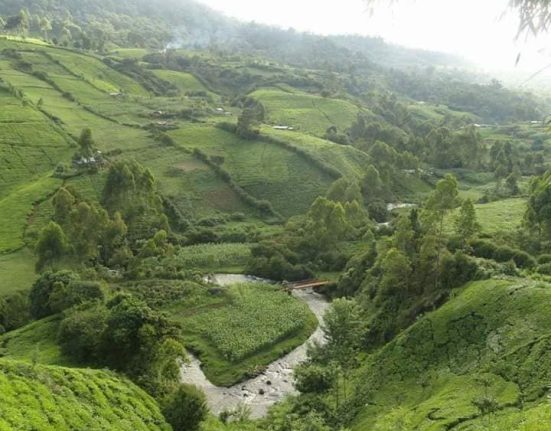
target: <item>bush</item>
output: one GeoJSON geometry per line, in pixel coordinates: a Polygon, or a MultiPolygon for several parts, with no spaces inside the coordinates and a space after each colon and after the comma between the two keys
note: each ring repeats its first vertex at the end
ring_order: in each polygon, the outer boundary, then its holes
{"type": "Polygon", "coordinates": [[[475,240],[470,243],[475,256],[494,260],[498,262],[507,262],[511,260],[514,261],[515,265],[520,268],[532,268],[536,266],[536,260],[526,252],[506,246],[499,246],[488,240],[475,240]]]}
{"type": "Polygon", "coordinates": [[[31,316],[29,310],[29,300],[27,292],[17,292],[1,297],[0,298],[0,325],[7,331],[13,330],[23,326],[31,320],[31,316]]]}
{"type": "Polygon", "coordinates": [[[207,418],[208,411],[205,395],[198,389],[194,386],[188,385],[180,385],[176,390],[163,401],[162,411],[167,421],[172,427],[174,431],[196,431],[200,429],[200,423],[207,418]]]}
{"type": "Polygon", "coordinates": [[[66,288],[72,282],[78,281],[79,279],[78,275],[71,271],[65,271],[53,272],[49,271],[42,274],[35,282],[32,287],[29,295],[30,305],[30,311],[32,316],[37,319],[49,316],[59,311],[52,307],[50,299],[54,289],[58,291],[66,288]]]}
{"type": "Polygon", "coordinates": [[[58,342],[63,353],[75,359],[80,362],[85,361],[90,362],[96,359],[103,333],[106,327],[106,322],[108,313],[106,308],[103,304],[99,304],[91,308],[82,310],[77,309],[63,320],[60,325],[58,335],[58,342]]]}
{"type": "Polygon", "coordinates": [[[537,272],[544,275],[551,275],[551,262],[547,262],[549,263],[540,264],[537,268],[537,272]]]}
{"type": "Polygon", "coordinates": [[[537,259],[537,263],[541,265],[549,263],[551,263],[551,254],[542,254],[544,255],[540,255],[537,259]]]}
{"type": "Polygon", "coordinates": [[[295,383],[296,389],[303,393],[323,393],[331,389],[334,381],[334,373],[326,367],[313,365],[312,365],[298,367],[295,371],[295,383]]]}
{"type": "Polygon", "coordinates": [[[459,251],[452,255],[449,254],[443,257],[441,268],[441,279],[442,287],[446,289],[451,289],[462,286],[464,284],[477,278],[479,270],[478,266],[474,259],[467,256],[459,251]]]}

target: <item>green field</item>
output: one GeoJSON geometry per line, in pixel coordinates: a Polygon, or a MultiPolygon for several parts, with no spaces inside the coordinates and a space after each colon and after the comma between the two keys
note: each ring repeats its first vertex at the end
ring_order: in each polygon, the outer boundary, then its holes
{"type": "MultiPolygon", "coordinates": [[[[491,234],[499,232],[513,232],[521,226],[526,209],[526,198],[511,198],[483,204],[476,204],[475,208],[479,224],[480,224],[484,233],[491,234]]],[[[456,218],[457,210],[448,216],[446,223],[449,232],[452,229],[454,216],[456,218]]]]}
{"type": "Polygon", "coordinates": [[[250,250],[251,244],[229,243],[223,244],[201,244],[182,248],[173,256],[166,259],[165,264],[176,264],[184,268],[188,269],[208,271],[226,271],[244,268],[251,254],[250,250]]]}
{"type": "Polygon", "coordinates": [[[33,253],[27,249],[23,249],[17,252],[8,254],[0,254],[0,295],[10,293],[21,290],[29,290],[35,280],[34,259],[33,253]]]}
{"type": "Polygon", "coordinates": [[[329,127],[334,126],[343,131],[351,126],[356,119],[360,109],[351,102],[339,99],[327,98],[290,89],[273,88],[259,89],[249,95],[261,102],[266,108],[268,120],[271,124],[293,127],[300,131],[311,133],[318,136],[323,136],[329,127]]]}
{"type": "Polygon", "coordinates": [[[363,178],[366,168],[371,162],[370,156],[363,152],[353,147],[340,145],[332,142],[295,131],[285,131],[275,130],[270,127],[266,126],[262,128],[262,133],[267,135],[289,143],[306,152],[323,163],[339,171],[343,176],[360,179],[363,178]]]}
{"type": "Polygon", "coordinates": [[[156,402],[143,391],[129,381],[106,371],[73,369],[58,367],[26,364],[15,361],[0,359],[0,430],[18,430],[31,429],[48,431],[81,430],[118,430],[137,431],[170,430],[163,417],[156,402]]]}
{"type": "Polygon", "coordinates": [[[169,70],[155,70],[154,73],[159,77],[164,80],[169,82],[176,86],[181,93],[184,94],[187,92],[191,92],[208,91],[205,87],[196,77],[189,73],[169,70]]]}
{"type": "Polygon", "coordinates": [[[255,140],[242,140],[233,134],[211,126],[203,125],[192,125],[169,133],[178,144],[186,148],[198,148],[209,155],[223,158],[222,165],[239,185],[256,198],[269,200],[277,211],[286,216],[296,215],[305,212],[318,195],[323,195],[330,186],[332,179],[312,164],[290,151],[277,145],[255,140]]]}
{"type": "Polygon", "coordinates": [[[214,295],[206,291],[196,291],[186,299],[169,307],[168,311],[172,317],[182,324],[186,345],[200,357],[204,372],[211,382],[218,385],[229,386],[236,383],[304,342],[317,326],[317,320],[305,304],[284,293],[280,288],[269,285],[249,284],[240,284],[214,295]]]}

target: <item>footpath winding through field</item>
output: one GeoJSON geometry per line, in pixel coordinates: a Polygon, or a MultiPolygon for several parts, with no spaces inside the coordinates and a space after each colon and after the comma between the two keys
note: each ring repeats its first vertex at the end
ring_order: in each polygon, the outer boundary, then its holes
{"type": "MultiPolygon", "coordinates": [[[[322,328],[318,326],[316,330],[306,342],[285,356],[271,363],[263,373],[258,376],[231,387],[227,388],[215,386],[208,380],[201,369],[200,362],[197,358],[190,355],[190,364],[183,364],[181,370],[181,378],[182,382],[195,385],[203,390],[207,397],[209,407],[213,413],[218,414],[225,410],[233,410],[241,404],[245,404],[250,407],[253,419],[263,417],[267,412],[270,406],[283,399],[286,395],[295,393],[293,382],[293,369],[307,358],[307,345],[314,341],[324,343],[322,328]]],[[[330,304],[323,297],[323,296],[311,290],[292,291],[294,296],[305,302],[320,321],[330,304]]],[[[216,277],[217,284],[226,285],[244,281],[241,276],[216,277]]]]}

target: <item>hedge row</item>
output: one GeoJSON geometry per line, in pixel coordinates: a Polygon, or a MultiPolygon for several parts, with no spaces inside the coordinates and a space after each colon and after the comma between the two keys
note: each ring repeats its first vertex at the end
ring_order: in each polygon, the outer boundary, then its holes
{"type": "Polygon", "coordinates": [[[492,259],[498,262],[507,262],[513,260],[518,268],[532,268],[536,266],[536,260],[526,252],[506,246],[499,246],[490,241],[484,240],[475,240],[470,243],[475,256],[488,259],[492,259]]]}

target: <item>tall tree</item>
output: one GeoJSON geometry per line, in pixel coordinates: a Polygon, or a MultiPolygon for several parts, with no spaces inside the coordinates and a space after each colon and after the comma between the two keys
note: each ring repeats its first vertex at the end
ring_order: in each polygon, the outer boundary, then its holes
{"type": "Polygon", "coordinates": [[[55,222],[51,221],[42,231],[38,240],[35,248],[38,258],[37,265],[37,269],[41,269],[47,265],[53,265],[53,263],[63,257],[68,250],[68,243],[67,238],[61,227],[55,222]]]}
{"type": "Polygon", "coordinates": [[[480,231],[481,227],[477,220],[476,211],[474,207],[473,203],[471,199],[465,199],[462,204],[458,214],[455,220],[455,232],[461,239],[464,244],[476,234],[480,231]]]}

